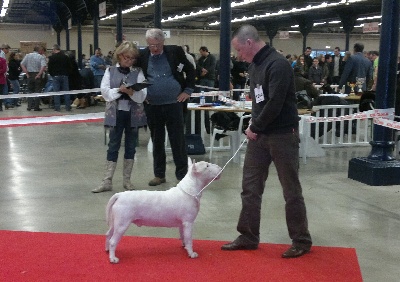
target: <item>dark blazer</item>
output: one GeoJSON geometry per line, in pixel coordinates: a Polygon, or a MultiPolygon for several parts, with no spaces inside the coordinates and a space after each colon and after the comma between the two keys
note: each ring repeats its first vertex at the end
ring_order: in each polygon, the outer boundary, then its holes
{"type": "Polygon", "coordinates": [[[202,79],[202,78],[206,79],[215,80],[216,78],[216,73],[217,63],[216,59],[213,55],[209,53],[210,54],[206,57],[200,57],[196,65],[197,69],[197,75],[198,79],[202,79]],[[206,69],[207,70],[207,74],[205,76],[201,76],[201,72],[202,68],[206,69]]]}
{"type": "MultiPolygon", "coordinates": [[[[187,59],[182,47],[174,45],[164,45],[163,49],[163,53],[165,53],[168,61],[171,68],[172,73],[174,77],[181,85],[182,91],[186,88],[190,88],[194,90],[195,86],[195,70],[193,66],[187,59]],[[182,71],[178,71],[179,64],[183,64],[182,71]]],[[[142,68],[144,74],[147,79],[147,72],[149,59],[150,55],[150,51],[148,47],[140,51],[140,55],[136,65],[142,68]]]]}
{"type": "MultiPolygon", "coordinates": [[[[350,91],[350,87],[346,84],[349,82],[356,83],[356,77],[366,78],[362,88],[363,91],[366,91],[370,79],[372,79],[373,69],[372,62],[366,58],[364,56],[361,52],[357,52],[349,58],[346,62],[345,67],[340,79],[339,88],[345,85],[347,91],[350,91]]],[[[350,92],[345,92],[348,93],[350,92]]]]}
{"type": "Polygon", "coordinates": [[[303,90],[306,90],[308,95],[314,99],[318,97],[319,95],[318,89],[314,87],[313,83],[309,80],[305,78],[299,73],[295,73],[295,88],[296,92],[303,90]]]}

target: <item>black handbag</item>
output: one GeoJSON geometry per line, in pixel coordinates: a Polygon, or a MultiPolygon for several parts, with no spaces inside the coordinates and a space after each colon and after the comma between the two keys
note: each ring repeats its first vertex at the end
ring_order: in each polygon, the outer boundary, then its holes
{"type": "Polygon", "coordinates": [[[201,135],[197,134],[189,134],[185,136],[186,142],[187,154],[190,155],[202,155],[206,153],[202,138],[201,139],[201,135]]]}

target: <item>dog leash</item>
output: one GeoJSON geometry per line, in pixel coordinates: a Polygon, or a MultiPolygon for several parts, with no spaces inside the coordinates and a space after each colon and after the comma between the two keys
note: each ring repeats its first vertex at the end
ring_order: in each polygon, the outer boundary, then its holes
{"type": "Polygon", "coordinates": [[[200,200],[199,196],[201,195],[202,191],[206,189],[222,172],[225,168],[232,160],[237,154],[241,148],[244,144],[246,141],[247,143],[247,138],[243,140],[239,147],[234,154],[227,162],[216,176],[195,195],[193,195],[189,193],[181,188],[180,189],[185,193],[193,197],[199,202],[200,200]]]}

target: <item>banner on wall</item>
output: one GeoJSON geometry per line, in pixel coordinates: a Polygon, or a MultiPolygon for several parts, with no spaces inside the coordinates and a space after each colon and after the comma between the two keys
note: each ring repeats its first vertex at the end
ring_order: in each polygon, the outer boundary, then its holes
{"type": "Polygon", "coordinates": [[[106,16],[106,1],[99,3],[99,17],[103,17],[106,16]]]}
{"type": "Polygon", "coordinates": [[[363,28],[363,33],[379,33],[379,22],[371,22],[367,23],[364,23],[363,28]]]}
{"type": "Polygon", "coordinates": [[[279,31],[279,39],[289,39],[289,31],[279,31]]]}

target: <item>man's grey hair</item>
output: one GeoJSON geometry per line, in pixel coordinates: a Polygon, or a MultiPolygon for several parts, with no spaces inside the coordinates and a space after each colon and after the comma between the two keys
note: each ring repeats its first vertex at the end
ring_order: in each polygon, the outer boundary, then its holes
{"type": "Polygon", "coordinates": [[[254,26],[250,25],[244,25],[235,30],[234,33],[232,35],[232,39],[237,37],[237,41],[242,44],[246,42],[246,40],[251,39],[255,41],[255,42],[259,42],[261,40],[258,33],[257,29],[254,26]]]}
{"type": "Polygon", "coordinates": [[[146,39],[155,39],[159,41],[163,41],[165,40],[165,36],[163,31],[160,29],[154,28],[146,31],[146,36],[145,34],[146,39]]]}
{"type": "Polygon", "coordinates": [[[54,50],[61,50],[59,45],[58,44],[54,44],[53,47],[54,50]]]}

